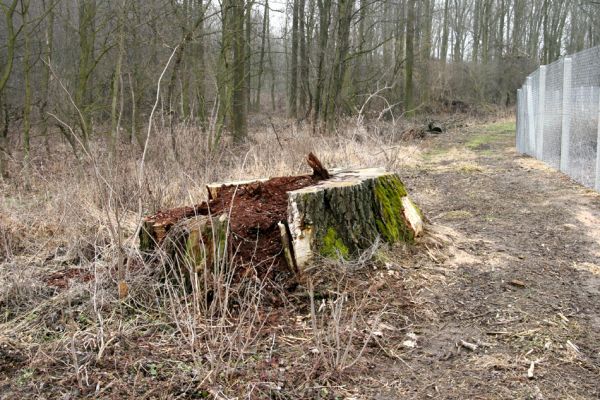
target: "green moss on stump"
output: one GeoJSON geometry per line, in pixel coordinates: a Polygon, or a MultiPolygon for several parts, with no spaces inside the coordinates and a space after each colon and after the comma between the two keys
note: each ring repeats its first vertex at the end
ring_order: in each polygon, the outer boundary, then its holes
{"type": "Polygon", "coordinates": [[[379,207],[379,217],[381,218],[376,221],[378,228],[381,234],[386,241],[392,243],[400,241],[411,242],[414,240],[414,233],[409,227],[407,223],[403,212],[402,197],[407,196],[407,192],[404,185],[398,177],[394,175],[387,175],[376,180],[374,189],[376,201],[379,207]]]}
{"type": "Polygon", "coordinates": [[[323,239],[323,244],[320,250],[322,255],[326,257],[333,258],[341,257],[345,259],[349,256],[350,252],[347,246],[346,246],[333,227],[329,227],[325,236],[323,239]]]}

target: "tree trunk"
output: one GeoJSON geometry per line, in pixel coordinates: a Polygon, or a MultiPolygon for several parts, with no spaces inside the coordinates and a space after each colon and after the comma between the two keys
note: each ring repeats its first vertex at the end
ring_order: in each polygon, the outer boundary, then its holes
{"type": "Polygon", "coordinates": [[[205,129],[207,120],[206,100],[205,87],[205,73],[206,75],[205,61],[204,23],[205,12],[203,0],[197,0],[196,8],[198,13],[197,18],[201,21],[199,24],[197,29],[198,33],[198,41],[196,47],[196,61],[195,65],[196,85],[196,95],[198,103],[196,116],[202,128],[205,129]]]}
{"type": "Polygon", "coordinates": [[[251,46],[252,22],[252,7],[254,3],[254,0],[248,0],[246,4],[245,13],[245,72],[246,76],[245,77],[246,100],[245,100],[247,111],[251,110],[251,97],[252,67],[252,50],[251,46]]]}
{"type": "Polygon", "coordinates": [[[24,39],[23,62],[24,86],[23,120],[23,130],[24,172],[26,179],[29,179],[28,174],[29,169],[30,143],[31,118],[32,100],[31,75],[31,36],[30,27],[28,26],[29,20],[29,0],[21,0],[21,12],[24,27],[23,30],[24,39]]]}
{"type": "Polygon", "coordinates": [[[47,0],[43,0],[43,8],[47,15],[47,19],[44,34],[44,62],[42,80],[42,99],[39,111],[40,113],[42,126],[41,130],[44,137],[46,150],[49,151],[48,124],[48,116],[46,112],[50,101],[50,89],[49,91],[51,73],[50,66],[52,64],[54,39],[54,24],[55,16],[53,4],[46,4],[47,0]]]}
{"type": "Polygon", "coordinates": [[[329,91],[328,104],[325,116],[327,124],[327,129],[332,132],[339,108],[340,98],[345,76],[347,63],[346,59],[349,50],[350,30],[353,6],[353,0],[340,0],[338,4],[338,24],[336,52],[333,67],[331,91],[329,91]]]}
{"type": "Polygon", "coordinates": [[[117,55],[112,85],[111,118],[111,144],[110,148],[112,157],[115,157],[117,153],[117,145],[119,138],[119,130],[120,128],[118,123],[119,119],[118,112],[118,99],[123,97],[118,95],[122,92],[123,88],[120,84],[122,81],[121,70],[122,72],[122,63],[124,52],[124,48],[125,36],[124,31],[126,7],[126,0],[121,1],[121,8],[118,12],[118,44],[117,55]]]}
{"type": "Polygon", "coordinates": [[[419,98],[421,103],[428,103],[430,95],[430,61],[432,42],[433,5],[431,0],[426,0],[424,3],[424,8],[422,36],[422,40],[420,50],[420,56],[421,78],[419,83],[420,91],[419,89],[420,94],[419,98]]]}
{"type": "Polygon", "coordinates": [[[264,71],[264,67],[265,49],[267,37],[266,36],[270,33],[269,26],[269,7],[268,0],[266,0],[264,8],[263,21],[260,52],[258,69],[257,84],[255,101],[254,105],[256,112],[260,112],[261,104],[262,78],[264,71]]]}
{"type": "MultiPolygon", "coordinates": [[[[449,0],[444,0],[443,26],[442,31],[441,48],[440,59],[444,65],[447,60],[448,49],[449,31],[449,0]]],[[[475,42],[474,44],[474,54],[475,52],[475,42]]]]}
{"type": "Polygon", "coordinates": [[[414,35],[415,13],[415,0],[408,0],[407,6],[408,8],[407,12],[406,45],[405,44],[406,54],[405,81],[404,94],[404,108],[407,116],[411,116],[414,114],[413,109],[414,106],[413,101],[413,78],[414,56],[414,35]]]}
{"type": "MultiPolygon", "coordinates": [[[[273,57],[273,53],[271,43],[270,32],[267,32],[267,45],[268,53],[269,69],[271,77],[270,88],[271,107],[272,111],[276,111],[275,91],[276,77],[273,57]]],[[[270,20],[268,18],[267,26],[269,26],[270,20]]]]}
{"type": "Polygon", "coordinates": [[[303,116],[306,116],[308,108],[310,110],[310,105],[309,67],[309,58],[307,48],[305,14],[305,0],[299,0],[299,81],[300,85],[299,96],[299,108],[303,116]]]}
{"type": "Polygon", "coordinates": [[[87,148],[92,128],[92,113],[93,95],[90,86],[90,80],[96,65],[95,52],[96,26],[95,27],[96,9],[96,0],[83,0],[79,2],[79,59],[77,83],[75,94],[75,102],[80,111],[79,122],[82,137],[83,145],[87,148]]]}
{"type": "Polygon", "coordinates": [[[232,0],[232,20],[231,29],[233,29],[233,79],[231,128],[234,141],[238,143],[246,139],[247,134],[247,119],[246,88],[245,59],[246,51],[244,29],[244,0],[232,0]]]}
{"type": "Polygon", "coordinates": [[[317,0],[319,12],[319,35],[318,60],[315,95],[314,102],[313,127],[313,131],[316,130],[317,121],[321,118],[322,101],[325,79],[325,55],[327,47],[330,19],[331,0],[317,0]]]}
{"type": "Polygon", "coordinates": [[[292,35],[290,69],[290,86],[289,91],[288,112],[290,117],[295,118],[297,117],[297,101],[298,95],[297,91],[298,69],[298,18],[299,0],[293,0],[292,30],[292,35]]]}
{"type": "Polygon", "coordinates": [[[15,50],[18,32],[15,31],[13,18],[18,4],[18,0],[12,0],[11,4],[1,8],[4,14],[7,30],[5,47],[6,49],[6,59],[0,62],[0,112],[3,112],[4,126],[0,138],[0,175],[4,177],[8,176],[6,167],[7,161],[7,156],[10,152],[8,139],[9,123],[9,116],[8,105],[5,100],[4,91],[12,72],[15,55],[15,50]]]}

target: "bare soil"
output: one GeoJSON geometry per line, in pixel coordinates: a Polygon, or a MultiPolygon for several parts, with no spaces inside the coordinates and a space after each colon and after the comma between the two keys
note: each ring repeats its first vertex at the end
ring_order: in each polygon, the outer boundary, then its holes
{"type": "MultiPolygon", "coordinates": [[[[579,185],[566,176],[550,169],[537,160],[516,153],[512,123],[501,122],[442,135],[426,140],[425,164],[413,170],[401,172],[409,189],[433,224],[432,229],[444,232],[451,243],[441,256],[432,251],[430,263],[405,266],[402,278],[414,306],[410,329],[417,335],[416,348],[403,350],[398,360],[376,363],[371,374],[382,386],[373,389],[373,397],[384,399],[409,398],[478,399],[600,399],[600,195],[579,185]],[[527,374],[532,362],[536,363],[531,378],[527,374]],[[461,341],[477,345],[475,350],[467,348],[461,341]]],[[[367,385],[370,379],[360,379],[367,385]]]]}
{"type": "MultiPolygon", "coordinates": [[[[329,351],[317,345],[311,350],[322,355],[306,372],[306,362],[291,361],[301,345],[283,339],[275,352],[287,372],[270,373],[269,379],[285,383],[281,392],[304,398],[404,399],[600,399],[600,195],[581,186],[535,159],[517,154],[514,147],[514,124],[507,120],[485,126],[477,126],[426,138],[420,143],[424,150],[423,162],[413,168],[399,172],[412,195],[430,221],[426,236],[417,246],[393,248],[379,256],[370,271],[365,269],[350,274],[343,289],[333,287],[325,269],[316,273],[316,281],[323,273],[321,291],[332,293],[346,292],[361,303],[348,310],[348,320],[360,316],[366,324],[345,324],[341,330],[355,331],[352,357],[332,368],[348,346],[348,336],[332,334],[329,351]]],[[[304,321],[288,326],[290,338],[298,338],[311,324],[307,316],[304,321]]],[[[335,312],[328,313],[325,305],[326,330],[336,331],[335,312]]],[[[310,312],[300,303],[296,303],[297,313],[310,312]]],[[[326,298],[320,305],[331,304],[326,298]]]]}

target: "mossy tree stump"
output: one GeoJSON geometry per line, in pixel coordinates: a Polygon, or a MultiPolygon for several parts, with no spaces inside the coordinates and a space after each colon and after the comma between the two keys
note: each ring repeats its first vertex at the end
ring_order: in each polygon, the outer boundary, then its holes
{"type": "MultiPolygon", "coordinates": [[[[280,193],[287,198],[287,214],[283,198],[282,218],[272,221],[281,238],[281,256],[292,272],[300,274],[315,257],[325,257],[349,259],[357,256],[380,238],[386,242],[411,242],[423,232],[423,218],[421,212],[408,196],[405,186],[396,174],[380,169],[373,168],[333,172],[328,179],[313,182],[299,189],[280,193]]],[[[228,244],[229,223],[236,223],[227,219],[227,213],[216,215],[205,215],[211,203],[175,209],[146,218],[140,237],[140,249],[147,253],[151,253],[162,247],[179,265],[184,264],[198,273],[212,267],[217,260],[226,262],[235,255],[228,244]]],[[[221,201],[221,191],[234,185],[236,193],[251,193],[253,186],[270,183],[265,179],[207,185],[210,201],[221,201]]]]}
{"type": "Polygon", "coordinates": [[[423,221],[421,212],[408,196],[404,185],[397,175],[381,169],[360,169],[334,173],[331,178],[314,185],[288,193],[288,223],[296,265],[300,270],[316,256],[349,258],[372,245],[378,236],[388,243],[401,242],[411,242],[423,232],[423,221]]]}

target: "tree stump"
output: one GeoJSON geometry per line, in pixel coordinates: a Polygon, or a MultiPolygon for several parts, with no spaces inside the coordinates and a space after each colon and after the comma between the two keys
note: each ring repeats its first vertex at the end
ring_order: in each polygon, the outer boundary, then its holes
{"type": "MultiPolygon", "coordinates": [[[[331,172],[329,179],[321,180],[305,176],[252,180],[207,185],[210,201],[193,207],[184,207],[158,213],[145,219],[140,238],[140,250],[151,254],[159,248],[188,270],[199,273],[210,268],[217,260],[226,262],[245,253],[243,246],[248,246],[257,254],[267,254],[274,259],[273,265],[287,265],[287,271],[295,275],[301,273],[312,260],[319,257],[350,259],[371,246],[379,238],[386,242],[411,242],[423,232],[423,217],[419,209],[409,198],[404,185],[396,174],[380,169],[372,168],[331,172]],[[244,237],[244,232],[250,232],[255,242],[249,241],[249,234],[244,237]],[[255,216],[256,220],[248,220],[248,216],[255,216]],[[256,253],[257,248],[265,251],[256,253]]],[[[248,262],[265,263],[253,255],[248,262]]]]}
{"type": "Polygon", "coordinates": [[[316,256],[349,258],[372,245],[378,236],[388,243],[401,242],[411,242],[423,232],[423,218],[421,212],[408,196],[404,185],[397,175],[381,169],[360,169],[349,171],[334,173],[331,178],[316,185],[293,191],[288,193],[288,222],[296,265],[301,270],[316,256]]]}

